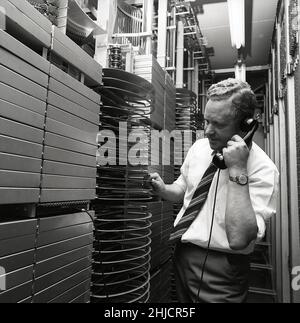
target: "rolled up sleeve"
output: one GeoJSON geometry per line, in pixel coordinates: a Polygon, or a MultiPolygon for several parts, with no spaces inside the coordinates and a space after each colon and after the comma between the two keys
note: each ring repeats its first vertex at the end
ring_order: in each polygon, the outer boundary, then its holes
{"type": "Polygon", "coordinates": [[[249,187],[251,202],[256,216],[258,231],[257,237],[257,241],[259,241],[264,237],[266,230],[266,223],[270,218],[276,214],[277,198],[278,190],[279,174],[276,168],[272,167],[263,167],[249,177],[249,187]]]}
{"type": "Polygon", "coordinates": [[[178,178],[174,183],[179,186],[182,190],[184,193],[186,190],[187,186],[186,181],[183,175],[181,174],[178,178]]]}
{"type": "Polygon", "coordinates": [[[189,170],[189,164],[194,148],[194,144],[190,149],[182,165],[180,170],[181,174],[178,178],[174,183],[180,187],[185,193],[187,189],[187,178],[189,170]]]}

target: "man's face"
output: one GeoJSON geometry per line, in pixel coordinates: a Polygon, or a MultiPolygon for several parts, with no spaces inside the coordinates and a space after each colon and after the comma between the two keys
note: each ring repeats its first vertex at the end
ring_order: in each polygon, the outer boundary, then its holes
{"type": "Polygon", "coordinates": [[[204,116],[205,122],[205,135],[209,140],[210,146],[212,150],[222,152],[223,147],[227,147],[227,143],[234,135],[239,134],[240,130],[236,123],[233,112],[231,99],[227,100],[221,101],[214,101],[210,100],[207,104],[204,116]]]}

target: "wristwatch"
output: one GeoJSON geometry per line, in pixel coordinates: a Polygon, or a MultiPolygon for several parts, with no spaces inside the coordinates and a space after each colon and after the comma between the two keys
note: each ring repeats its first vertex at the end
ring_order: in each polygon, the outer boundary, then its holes
{"type": "Polygon", "coordinates": [[[241,175],[233,177],[229,175],[230,182],[231,181],[232,181],[238,184],[243,186],[248,184],[248,176],[244,174],[241,174],[241,175]]]}

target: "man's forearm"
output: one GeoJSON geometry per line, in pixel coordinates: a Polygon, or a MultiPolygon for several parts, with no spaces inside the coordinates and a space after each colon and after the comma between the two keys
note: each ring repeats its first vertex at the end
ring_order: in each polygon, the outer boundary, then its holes
{"type": "MultiPolygon", "coordinates": [[[[255,213],[251,202],[249,188],[249,183],[243,185],[243,182],[235,182],[230,179],[228,185],[227,199],[226,203],[225,224],[226,232],[230,248],[234,250],[241,250],[247,247],[257,236],[257,223],[255,213]]],[[[228,168],[229,176],[232,178],[236,178],[248,174],[247,167],[250,150],[244,140],[238,135],[234,135],[227,143],[227,147],[223,149],[223,154],[225,162],[228,168]]]]}
{"type": "Polygon", "coordinates": [[[174,183],[170,185],[165,185],[165,189],[161,192],[160,196],[164,199],[168,201],[178,203],[182,201],[184,197],[184,192],[181,188],[180,186],[175,183],[174,183]]]}
{"type": "Polygon", "coordinates": [[[236,250],[241,250],[245,248],[249,245],[251,241],[255,240],[257,235],[257,223],[255,213],[252,206],[249,191],[249,185],[242,186],[230,181],[228,187],[228,191],[226,209],[225,219],[226,231],[228,239],[231,249],[236,250]]]}

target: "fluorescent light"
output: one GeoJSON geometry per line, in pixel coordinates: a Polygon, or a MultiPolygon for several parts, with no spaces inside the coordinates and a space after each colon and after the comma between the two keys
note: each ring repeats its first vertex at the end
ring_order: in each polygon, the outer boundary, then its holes
{"type": "Polygon", "coordinates": [[[242,61],[238,61],[236,65],[235,66],[235,78],[237,79],[245,82],[246,80],[246,64],[242,61]]]}
{"type": "Polygon", "coordinates": [[[228,4],[229,19],[230,25],[231,38],[232,42],[232,46],[237,48],[238,49],[242,48],[240,47],[245,47],[245,0],[227,0],[228,4]]]}

